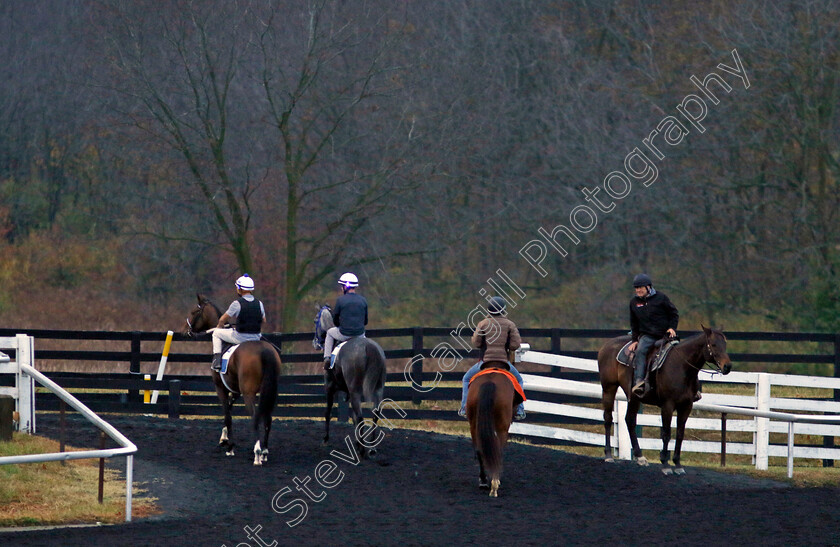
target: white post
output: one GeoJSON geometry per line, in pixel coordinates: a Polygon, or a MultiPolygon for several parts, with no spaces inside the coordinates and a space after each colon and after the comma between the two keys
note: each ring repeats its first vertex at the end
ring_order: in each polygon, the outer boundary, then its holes
{"type": "Polygon", "coordinates": [[[625,420],[627,411],[628,403],[625,401],[616,399],[615,404],[615,414],[617,417],[616,429],[617,433],[616,438],[619,459],[630,460],[632,456],[632,450],[629,431],[625,420]]]}
{"type": "Polygon", "coordinates": [[[26,365],[33,366],[33,338],[24,334],[16,334],[17,350],[16,360],[17,366],[17,371],[16,388],[18,392],[17,407],[20,416],[19,431],[31,434],[36,433],[35,420],[35,398],[34,379],[22,372],[21,365],[26,365]]]}
{"type": "MultiPolygon", "coordinates": [[[[171,345],[173,335],[173,331],[168,331],[157,374],[156,381],[161,381],[163,378],[166,364],[171,345]]],[[[151,399],[151,404],[156,404],[158,399],[159,391],[154,389],[151,399]]]]}
{"type": "MultiPolygon", "coordinates": [[[[755,452],[755,466],[757,470],[768,470],[769,431],[769,418],[756,417],[755,452]]],[[[756,405],[757,410],[766,412],[770,410],[770,382],[768,374],[764,373],[759,373],[756,391],[757,398],[756,405]]]]}
{"type": "Polygon", "coordinates": [[[794,443],[794,422],[790,420],[789,424],[788,439],[788,453],[787,458],[788,478],[792,478],[793,474],[794,443]]]}
{"type": "Polygon", "coordinates": [[[131,522],[132,518],[132,498],[133,476],[133,454],[126,457],[126,506],[125,510],[126,518],[126,522],[131,522]]]}

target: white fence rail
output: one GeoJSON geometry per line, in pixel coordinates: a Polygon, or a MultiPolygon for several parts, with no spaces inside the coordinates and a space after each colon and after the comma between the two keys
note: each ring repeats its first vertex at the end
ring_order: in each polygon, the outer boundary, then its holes
{"type": "Polygon", "coordinates": [[[0,338],[0,349],[16,349],[16,360],[0,364],[0,373],[14,373],[17,377],[15,391],[2,391],[0,394],[9,394],[18,397],[16,407],[20,415],[20,432],[35,433],[34,394],[34,385],[36,381],[54,393],[61,399],[84,416],[117,443],[121,448],[66,452],[0,457],[0,465],[46,462],[93,458],[107,458],[126,455],[126,522],[131,522],[132,508],[133,454],[137,452],[137,447],[116,429],[102,419],[72,395],[38,371],[32,366],[33,338],[26,335],[18,335],[13,338],[0,338]],[[29,417],[25,417],[25,413],[29,413],[29,417]]]}
{"type": "MultiPolygon", "coordinates": [[[[788,476],[792,476],[793,458],[840,460],[840,448],[794,446],[794,433],[804,435],[840,436],[840,402],[808,399],[775,398],[770,396],[772,385],[803,387],[831,390],[840,389],[840,379],[777,374],[733,372],[725,376],[703,372],[702,381],[754,385],[755,396],[704,393],[703,401],[694,405],[695,410],[753,417],[726,421],[726,431],[753,432],[753,441],[749,443],[726,443],[727,453],[753,456],[757,469],[767,470],[769,457],[788,457],[788,476]],[[788,434],[787,445],[770,444],[770,432],[788,434]],[[786,413],[779,410],[830,413],[824,416],[786,413]]],[[[526,391],[565,394],[601,400],[601,384],[523,374],[526,391]]],[[[511,425],[511,433],[603,446],[604,433],[594,433],[565,428],[542,426],[518,422],[511,425]]],[[[534,363],[597,373],[597,361],[531,351],[526,343],[517,353],[516,362],[534,363]]],[[[583,419],[603,424],[603,409],[566,404],[559,404],[530,399],[526,403],[527,411],[583,419]]],[[[627,405],[623,392],[619,390],[613,411],[614,423],[612,443],[617,449],[619,458],[629,459],[631,454],[629,435],[624,421],[627,405]]],[[[721,453],[720,442],[686,440],[681,449],[686,452],[721,453]]],[[[722,420],[690,417],[685,430],[722,431],[722,420]]],[[[661,426],[661,416],[657,414],[639,414],[637,424],[643,426],[661,426]]],[[[639,438],[641,449],[661,450],[661,440],[657,438],[639,438]]],[[[677,426],[675,416],[671,426],[677,426]]]]}

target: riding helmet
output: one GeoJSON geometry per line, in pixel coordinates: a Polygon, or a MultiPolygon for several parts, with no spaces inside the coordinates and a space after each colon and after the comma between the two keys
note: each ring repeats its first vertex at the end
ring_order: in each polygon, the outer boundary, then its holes
{"type": "Polygon", "coordinates": [[[506,301],[502,297],[498,296],[493,296],[489,301],[488,307],[488,311],[493,315],[498,315],[504,312],[506,305],[506,301]]]}
{"type": "Polygon", "coordinates": [[[249,291],[253,291],[255,287],[254,280],[248,276],[247,272],[237,279],[236,284],[237,289],[249,291]]]}
{"type": "Polygon", "coordinates": [[[651,286],[653,285],[651,278],[647,274],[641,273],[634,277],[633,283],[633,287],[635,288],[651,286]]]}
{"type": "Polygon", "coordinates": [[[356,275],[352,273],[348,272],[341,275],[341,276],[338,282],[341,285],[346,289],[358,287],[358,279],[356,275]]]}

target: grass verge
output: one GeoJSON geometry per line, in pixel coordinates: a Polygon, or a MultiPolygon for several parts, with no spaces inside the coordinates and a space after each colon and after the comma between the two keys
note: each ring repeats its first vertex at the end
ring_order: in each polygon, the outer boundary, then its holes
{"type": "MultiPolygon", "coordinates": [[[[116,471],[106,469],[102,504],[98,503],[98,489],[99,459],[82,459],[63,462],[52,462],[0,465],[0,527],[36,526],[45,525],[95,523],[119,523],[125,521],[125,481],[116,471]]],[[[15,433],[11,442],[0,442],[0,456],[7,456],[59,452],[59,443],[50,439],[24,434],[15,433]]],[[[153,498],[143,497],[144,491],[135,487],[132,496],[132,517],[137,518],[160,513],[153,498]]],[[[75,450],[66,446],[67,451],[75,450]]]]}

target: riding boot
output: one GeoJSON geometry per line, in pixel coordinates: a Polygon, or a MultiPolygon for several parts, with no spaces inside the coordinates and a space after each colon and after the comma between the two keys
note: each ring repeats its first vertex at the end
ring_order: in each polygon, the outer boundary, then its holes
{"type": "Polygon", "coordinates": [[[638,397],[642,397],[646,394],[648,387],[647,383],[645,379],[644,369],[640,370],[636,370],[634,376],[634,382],[632,388],[632,393],[638,397]]]}
{"type": "Polygon", "coordinates": [[[220,372],[221,368],[221,353],[214,353],[212,359],[211,369],[216,372],[220,372]]]}

